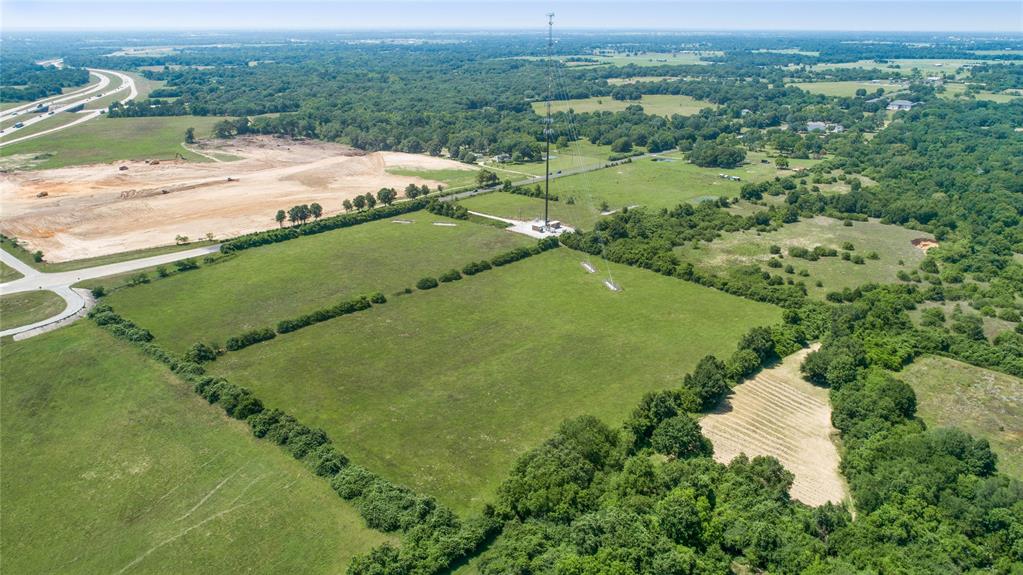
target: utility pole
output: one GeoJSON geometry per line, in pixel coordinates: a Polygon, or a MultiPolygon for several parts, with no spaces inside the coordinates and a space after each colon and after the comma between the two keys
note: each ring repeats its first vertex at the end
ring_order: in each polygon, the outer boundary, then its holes
{"type": "Polygon", "coordinates": [[[549,226],[549,194],[550,172],[550,143],[552,131],[552,116],[551,112],[552,104],[553,78],[553,63],[552,59],[553,43],[553,36],[552,34],[554,13],[548,13],[547,76],[547,82],[548,86],[546,104],[546,114],[544,131],[545,135],[546,149],[545,159],[544,230],[548,230],[549,226]]]}

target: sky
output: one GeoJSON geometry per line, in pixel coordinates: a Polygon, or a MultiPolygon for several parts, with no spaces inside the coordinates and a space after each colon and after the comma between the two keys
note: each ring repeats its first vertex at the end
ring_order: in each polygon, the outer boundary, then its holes
{"type": "Polygon", "coordinates": [[[922,31],[1005,32],[1023,34],[1023,0],[692,0],[553,0],[547,1],[469,0],[277,0],[0,0],[0,28],[4,31],[27,30],[118,30],[337,29],[341,30],[394,29],[532,29],[543,26],[546,12],[555,12],[557,26],[567,29],[763,30],[848,31],[922,31]]]}

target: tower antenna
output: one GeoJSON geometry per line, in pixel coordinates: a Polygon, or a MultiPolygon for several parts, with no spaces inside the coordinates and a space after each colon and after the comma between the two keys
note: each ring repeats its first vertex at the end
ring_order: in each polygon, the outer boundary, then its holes
{"type": "Polygon", "coordinates": [[[546,147],[545,160],[545,168],[544,219],[543,226],[545,231],[549,230],[549,195],[550,173],[550,149],[552,129],[552,115],[553,65],[552,57],[553,45],[553,22],[554,12],[547,13],[548,23],[547,66],[547,83],[546,114],[544,131],[546,147]]]}

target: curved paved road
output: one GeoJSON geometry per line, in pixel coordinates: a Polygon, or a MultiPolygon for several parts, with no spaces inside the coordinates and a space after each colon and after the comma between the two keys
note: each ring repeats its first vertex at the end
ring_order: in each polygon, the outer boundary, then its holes
{"type": "Polygon", "coordinates": [[[67,305],[62,312],[44,320],[27,325],[0,331],[0,337],[20,334],[66,320],[85,309],[90,299],[87,290],[74,290],[71,286],[82,281],[124,273],[194,257],[198,257],[218,252],[221,244],[213,245],[127,261],[64,272],[48,273],[41,272],[31,267],[4,250],[0,250],[0,261],[17,270],[23,277],[0,285],[0,295],[4,295],[29,291],[44,290],[52,291],[64,299],[67,305]]]}
{"type": "MultiPolygon", "coordinates": [[[[128,89],[128,95],[119,101],[123,104],[137,97],[138,93],[134,80],[125,74],[115,71],[95,69],[88,69],[91,73],[102,78],[98,84],[56,99],[45,98],[37,101],[8,111],[3,114],[5,118],[12,115],[27,115],[36,107],[43,104],[50,104],[53,114],[57,114],[77,105],[82,104],[87,104],[96,98],[92,94],[105,88],[110,82],[110,76],[117,76],[121,81],[121,86],[103,95],[113,94],[128,89]]],[[[0,142],[1,147],[35,138],[71,127],[93,119],[101,115],[104,110],[85,110],[76,114],[81,116],[70,122],[45,130],[20,137],[10,137],[17,136],[19,131],[35,123],[40,122],[55,116],[48,113],[39,114],[23,120],[24,127],[18,129],[10,128],[4,129],[4,137],[0,142]]]]}

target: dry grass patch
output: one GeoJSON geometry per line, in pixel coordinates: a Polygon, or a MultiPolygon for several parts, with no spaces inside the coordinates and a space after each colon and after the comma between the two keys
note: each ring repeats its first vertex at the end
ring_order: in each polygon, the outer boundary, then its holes
{"type": "Polygon", "coordinates": [[[795,477],[791,490],[792,497],[810,505],[817,506],[830,501],[837,503],[847,499],[847,490],[839,469],[840,457],[831,437],[838,432],[830,425],[831,411],[826,390],[814,386],[800,376],[799,366],[812,349],[805,349],[785,358],[780,365],[763,371],[754,379],[736,386],[727,401],[717,410],[705,416],[701,421],[704,434],[714,443],[714,459],[725,464],[741,453],[751,456],[765,455],[777,458],[795,477]]]}

